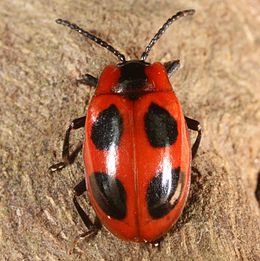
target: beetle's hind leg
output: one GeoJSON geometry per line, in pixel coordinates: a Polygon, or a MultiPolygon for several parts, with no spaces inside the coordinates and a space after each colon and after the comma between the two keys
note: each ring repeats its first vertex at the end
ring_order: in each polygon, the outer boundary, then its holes
{"type": "Polygon", "coordinates": [[[74,151],[71,153],[69,152],[70,142],[70,138],[71,130],[75,130],[81,128],[85,126],[86,116],[79,118],[73,120],[70,125],[67,129],[66,131],[63,145],[62,156],[63,161],[55,164],[49,167],[49,170],[52,172],[57,171],[62,169],[68,165],[73,163],[75,160],[78,154],[82,148],[82,142],[78,144],[74,151]]]}
{"type": "Polygon", "coordinates": [[[87,227],[88,231],[79,237],[84,237],[92,235],[95,235],[101,227],[101,224],[97,216],[94,222],[91,221],[89,217],[80,205],[77,199],[79,197],[84,193],[86,192],[86,183],[84,178],[81,182],[74,187],[74,196],[73,201],[78,213],[86,227],[87,227]]]}
{"type": "Polygon", "coordinates": [[[92,87],[96,87],[98,82],[98,79],[95,77],[89,74],[84,74],[86,75],[83,75],[81,79],[78,79],[76,80],[77,84],[82,84],[87,85],[92,87]]]}
{"type": "Polygon", "coordinates": [[[168,78],[169,78],[174,75],[175,72],[179,69],[180,65],[180,61],[178,60],[173,60],[175,61],[166,62],[164,65],[165,68],[167,72],[168,76],[168,78]]]}
{"type": "Polygon", "coordinates": [[[77,184],[74,188],[74,194],[73,201],[74,205],[76,208],[78,213],[88,230],[85,232],[78,235],[73,241],[69,252],[71,253],[73,251],[77,244],[80,239],[88,238],[96,235],[99,230],[100,230],[102,226],[101,223],[97,217],[95,218],[94,222],[91,221],[89,217],[83,209],[79,203],[78,200],[79,197],[86,192],[86,186],[85,179],[82,180],[82,181],[77,184]]]}
{"type": "Polygon", "coordinates": [[[185,116],[185,118],[188,128],[194,131],[197,131],[197,136],[195,141],[192,147],[192,158],[193,160],[197,153],[200,143],[202,134],[202,129],[200,123],[196,120],[189,118],[185,116]]]}

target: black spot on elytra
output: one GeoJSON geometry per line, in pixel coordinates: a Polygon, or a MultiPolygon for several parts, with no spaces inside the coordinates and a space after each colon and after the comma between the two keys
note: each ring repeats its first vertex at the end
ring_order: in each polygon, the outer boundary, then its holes
{"type": "Polygon", "coordinates": [[[112,105],[106,109],[99,114],[97,118],[92,127],[91,136],[91,138],[97,149],[102,150],[108,150],[112,146],[117,146],[119,143],[122,134],[123,128],[123,120],[121,116],[119,111],[115,105],[112,105]]]}
{"type": "Polygon", "coordinates": [[[176,120],[174,119],[168,111],[158,105],[154,103],[152,103],[149,107],[148,111],[145,115],[145,130],[147,134],[150,144],[154,147],[163,147],[172,145],[176,140],[178,135],[177,124],[176,120]]]}
{"type": "Polygon", "coordinates": [[[121,182],[113,176],[100,172],[94,172],[90,177],[90,184],[93,195],[100,208],[109,216],[116,219],[121,220],[125,218],[126,214],[126,193],[124,188],[121,182]]]}
{"type": "Polygon", "coordinates": [[[146,197],[148,208],[149,213],[153,218],[157,219],[162,217],[169,213],[174,207],[178,201],[170,202],[173,196],[176,191],[180,178],[180,168],[171,169],[171,173],[160,173],[155,176],[151,181],[148,188],[146,197]]]}

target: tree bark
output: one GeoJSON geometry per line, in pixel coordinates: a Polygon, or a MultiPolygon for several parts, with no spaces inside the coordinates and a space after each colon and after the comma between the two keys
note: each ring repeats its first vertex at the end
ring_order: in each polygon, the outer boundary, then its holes
{"type": "MultiPolygon", "coordinates": [[[[196,260],[260,260],[260,213],[256,195],[259,195],[259,159],[260,139],[259,68],[260,64],[259,31],[260,25],[259,20],[260,2],[255,0],[209,1],[134,1],[17,1],[2,0],[0,4],[0,74],[1,100],[0,151],[1,166],[0,187],[0,252],[1,260],[196,260]],[[94,90],[83,86],[76,87],[75,80],[87,72],[98,77],[106,64],[118,62],[112,54],[79,35],[55,23],[56,18],[69,19],[112,44],[130,59],[139,58],[145,47],[161,25],[177,11],[189,8],[197,9],[195,16],[182,19],[173,24],[152,50],[147,60],[151,62],[181,59],[181,68],[171,81],[186,116],[199,120],[203,128],[203,137],[197,156],[193,163],[192,180],[189,198],[181,218],[163,240],[159,250],[148,245],[121,241],[103,228],[96,237],[82,240],[72,249],[73,239],[85,229],[73,206],[73,188],[84,176],[82,154],[78,157],[75,163],[60,172],[50,173],[47,168],[61,159],[61,150],[64,133],[71,120],[85,115],[87,105],[94,90]]],[[[82,131],[74,131],[71,139],[75,145],[84,138],[82,131]]],[[[95,217],[89,203],[85,200],[85,208],[95,217]]],[[[196,137],[191,132],[191,141],[196,137]]]]}

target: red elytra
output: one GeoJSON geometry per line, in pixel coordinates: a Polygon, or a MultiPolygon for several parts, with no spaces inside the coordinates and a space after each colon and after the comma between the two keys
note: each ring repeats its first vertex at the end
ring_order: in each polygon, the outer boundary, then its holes
{"type": "MultiPolygon", "coordinates": [[[[105,68],[100,78],[96,93],[89,106],[87,113],[85,132],[84,158],[89,199],[97,215],[105,226],[114,234],[123,239],[138,241],[153,241],[163,235],[176,221],[180,215],[187,197],[190,183],[190,170],[191,152],[185,120],[178,100],[172,89],[164,66],[160,62],[147,66],[145,71],[148,80],[145,84],[150,85],[149,91],[135,100],[130,100],[126,97],[114,93],[113,89],[120,77],[120,69],[112,65],[105,68]],[[100,206],[101,199],[97,195],[93,195],[93,182],[89,179],[96,172],[101,172],[112,176],[113,182],[115,177],[120,181],[126,192],[126,214],[123,219],[111,218],[100,206]],[[177,138],[173,145],[154,148],[149,142],[145,128],[144,118],[148,112],[150,104],[155,104],[166,110],[177,123],[177,138]],[[118,146],[105,150],[99,150],[93,142],[92,136],[93,126],[101,113],[113,105],[119,110],[123,124],[123,129],[118,146]],[[149,214],[147,202],[147,192],[150,183],[158,173],[162,173],[162,181],[161,186],[165,193],[161,193],[162,205],[173,199],[172,204],[176,204],[172,210],[170,205],[169,212],[161,218],[154,218],[149,214]],[[172,178],[172,169],[180,168],[179,178],[175,193],[171,197],[167,198],[171,192],[172,178]]],[[[107,181],[108,190],[119,189],[107,181]]],[[[118,192],[119,197],[122,195],[118,192]]]]}
{"type": "MultiPolygon", "coordinates": [[[[152,242],[162,237],[178,219],[184,207],[188,195],[190,183],[190,166],[192,157],[196,154],[201,138],[201,130],[198,122],[184,116],[179,102],[168,79],[179,66],[179,61],[174,61],[164,65],[158,62],[153,64],[144,62],[152,47],[171,23],[178,18],[193,14],[195,10],[186,10],[177,13],[167,21],[150,42],[140,60],[126,61],[123,55],[106,43],[75,25],[67,21],[58,19],[58,23],[65,25],[104,46],[122,61],[116,65],[111,64],[106,67],[98,80],[91,75],[87,75],[78,82],[97,87],[95,94],[89,105],[86,116],[73,121],[66,133],[63,150],[63,162],[53,165],[50,169],[55,170],[61,169],[68,164],[73,162],[77,150],[69,155],[69,136],[71,130],[85,127],[84,158],[88,196],[98,218],[107,229],[121,239],[142,242],[152,242]],[[198,132],[195,143],[191,149],[187,127],[198,132]]],[[[97,229],[80,206],[75,196],[74,203],[79,213],[91,233],[96,233],[97,229]]],[[[85,191],[85,183],[81,182],[84,188],[77,186],[75,189],[77,197],[85,191]]]]}

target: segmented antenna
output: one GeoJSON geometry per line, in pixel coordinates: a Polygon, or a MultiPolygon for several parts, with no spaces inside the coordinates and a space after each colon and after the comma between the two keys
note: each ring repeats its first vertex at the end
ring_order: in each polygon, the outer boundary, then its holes
{"type": "Polygon", "coordinates": [[[115,55],[116,55],[119,60],[123,62],[125,62],[125,56],[122,54],[117,50],[106,42],[101,39],[98,37],[84,30],[75,24],[73,24],[66,20],[60,19],[56,19],[56,23],[66,26],[73,30],[90,39],[99,45],[103,47],[104,47],[115,55]]]}
{"type": "Polygon", "coordinates": [[[196,12],[195,11],[194,9],[188,9],[190,10],[186,10],[180,11],[167,20],[164,25],[163,25],[152,39],[146,48],[141,57],[141,60],[145,61],[148,56],[149,53],[154,45],[160,38],[169,26],[175,21],[182,17],[189,16],[187,15],[192,15],[196,12]]]}

